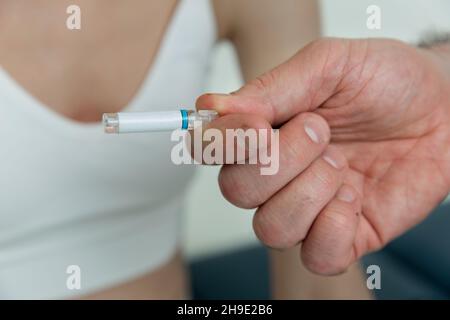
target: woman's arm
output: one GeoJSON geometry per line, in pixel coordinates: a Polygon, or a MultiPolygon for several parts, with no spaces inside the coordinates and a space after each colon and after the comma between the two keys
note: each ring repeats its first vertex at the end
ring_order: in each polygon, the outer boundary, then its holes
{"type": "MultiPolygon", "coordinates": [[[[306,44],[320,36],[320,24],[318,3],[314,0],[285,0],[281,1],[265,0],[215,0],[215,7],[218,20],[220,38],[229,39],[235,45],[239,58],[245,81],[250,80],[286,60],[306,44]]],[[[299,248],[282,251],[271,251],[271,260],[273,297],[277,299],[318,298],[323,299],[332,298],[370,298],[358,266],[354,266],[344,275],[326,278],[314,275],[301,266],[298,258],[299,248]]]]}
{"type": "Polygon", "coordinates": [[[306,44],[320,36],[320,24],[318,3],[314,0],[285,0],[281,1],[265,0],[215,0],[215,7],[219,22],[219,33],[220,37],[228,39],[234,44],[238,54],[245,81],[251,80],[290,57],[306,44]]]}

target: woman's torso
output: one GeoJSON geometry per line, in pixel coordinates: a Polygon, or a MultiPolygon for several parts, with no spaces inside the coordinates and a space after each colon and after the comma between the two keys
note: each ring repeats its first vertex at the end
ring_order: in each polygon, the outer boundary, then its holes
{"type": "Polygon", "coordinates": [[[63,116],[79,121],[97,122],[103,112],[116,112],[122,109],[130,102],[154,64],[160,46],[177,4],[175,0],[165,1],[134,1],[135,6],[119,1],[96,1],[80,1],[81,30],[69,30],[66,25],[67,14],[66,9],[71,3],[67,1],[38,1],[34,2],[24,1],[6,2],[2,11],[4,15],[0,34],[1,46],[0,57],[2,66],[30,93],[49,108],[63,116]]]}
{"type": "MultiPolygon", "coordinates": [[[[78,1],[81,11],[81,30],[68,30],[65,24],[69,1],[5,1],[0,12],[0,64],[4,70],[0,70],[0,144],[3,150],[1,172],[0,192],[5,199],[0,206],[0,295],[4,297],[28,296],[33,297],[72,296],[74,292],[66,292],[66,264],[79,264],[87,279],[86,293],[112,286],[128,277],[146,277],[146,269],[155,269],[170,258],[177,243],[178,213],[182,208],[182,194],[192,173],[191,166],[176,167],[170,160],[170,134],[158,134],[134,136],[105,136],[98,121],[103,112],[161,110],[193,105],[196,96],[202,92],[208,58],[215,40],[214,18],[208,0],[160,1],[78,1]],[[40,282],[58,288],[33,291],[40,282]]],[[[142,283],[152,289],[151,281],[142,283]]]]}

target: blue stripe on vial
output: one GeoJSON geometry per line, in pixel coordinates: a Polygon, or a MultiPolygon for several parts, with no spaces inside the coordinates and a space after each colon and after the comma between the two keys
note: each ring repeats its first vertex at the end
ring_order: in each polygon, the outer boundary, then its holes
{"type": "Polygon", "coordinates": [[[181,110],[180,110],[182,117],[182,128],[183,130],[187,130],[188,128],[188,111],[183,109],[181,110]]]}

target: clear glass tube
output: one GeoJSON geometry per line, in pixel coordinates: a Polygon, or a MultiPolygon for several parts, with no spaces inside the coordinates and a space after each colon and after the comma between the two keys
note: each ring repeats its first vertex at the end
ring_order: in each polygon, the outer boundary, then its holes
{"type": "Polygon", "coordinates": [[[103,115],[103,122],[105,133],[111,134],[115,133],[119,133],[119,123],[118,114],[116,113],[108,113],[103,115]]]}
{"type": "Polygon", "coordinates": [[[210,110],[203,110],[195,111],[191,110],[189,111],[188,112],[188,130],[191,130],[195,128],[197,123],[198,124],[203,125],[211,122],[219,117],[219,115],[216,111],[210,110]]]}
{"type": "Polygon", "coordinates": [[[180,110],[176,111],[146,112],[120,113],[108,113],[103,115],[103,122],[105,133],[111,134],[148,132],[171,131],[178,129],[187,130],[191,130],[200,125],[203,125],[210,122],[219,117],[218,112],[211,110],[201,110],[197,111],[193,110],[180,110]]]}

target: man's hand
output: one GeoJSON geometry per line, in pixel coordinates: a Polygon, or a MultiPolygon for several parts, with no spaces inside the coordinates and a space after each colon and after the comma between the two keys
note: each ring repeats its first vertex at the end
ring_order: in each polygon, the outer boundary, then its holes
{"type": "Polygon", "coordinates": [[[224,165],[218,180],[224,196],[235,205],[245,208],[258,208],[254,217],[254,230],[261,241],[270,247],[287,248],[302,242],[301,256],[304,263],[311,271],[322,274],[334,274],[342,272],[359,257],[382,246],[421,221],[450,192],[450,76],[445,56],[390,40],[354,40],[324,39],[310,44],[288,61],[250,83],[231,95],[204,95],[197,100],[197,109],[215,109],[225,116],[214,124],[221,129],[239,126],[248,127],[259,121],[261,115],[271,126],[280,128],[280,170],[275,176],[262,176],[256,165],[224,165]],[[245,114],[237,125],[235,113],[245,114]]]}

